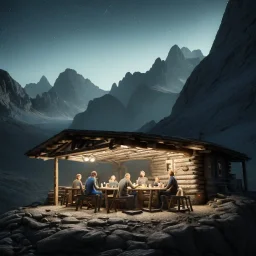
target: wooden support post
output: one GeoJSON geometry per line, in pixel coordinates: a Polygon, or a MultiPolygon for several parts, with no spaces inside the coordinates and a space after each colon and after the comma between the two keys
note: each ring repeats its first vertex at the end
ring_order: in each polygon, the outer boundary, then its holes
{"type": "Polygon", "coordinates": [[[58,203],[58,188],[59,184],[58,186],[59,181],[58,168],[58,158],[55,158],[54,161],[54,203],[57,207],[58,203]]]}
{"type": "Polygon", "coordinates": [[[247,191],[248,190],[247,181],[246,165],[245,161],[242,161],[242,165],[243,175],[244,186],[244,190],[247,191]]]}

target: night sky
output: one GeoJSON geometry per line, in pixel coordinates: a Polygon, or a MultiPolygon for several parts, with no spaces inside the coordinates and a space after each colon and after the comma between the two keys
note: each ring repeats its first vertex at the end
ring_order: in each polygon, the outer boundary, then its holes
{"type": "Polygon", "coordinates": [[[137,71],[144,72],[149,69],[157,57],[165,59],[171,46],[177,44],[181,47],[186,46],[192,50],[201,49],[204,55],[208,54],[217,31],[227,4],[227,0],[0,0],[0,68],[7,71],[23,86],[28,83],[37,82],[43,74],[48,78],[52,85],[59,74],[67,68],[72,68],[103,89],[110,89],[111,85],[123,78],[126,72],[133,72],[137,71]]]}

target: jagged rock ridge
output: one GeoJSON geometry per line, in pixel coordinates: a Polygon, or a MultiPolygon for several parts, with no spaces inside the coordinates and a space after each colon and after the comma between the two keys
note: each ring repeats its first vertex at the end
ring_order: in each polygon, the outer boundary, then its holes
{"type": "Polygon", "coordinates": [[[114,83],[112,86],[110,93],[117,98],[126,106],[131,96],[138,87],[142,85],[147,85],[148,87],[159,86],[165,88],[174,93],[179,93],[181,90],[186,80],[193,70],[198,64],[201,61],[197,58],[192,60],[185,58],[180,48],[175,44],[170,50],[167,57],[165,61],[157,58],[155,62],[152,66],[150,70],[145,73],[136,72],[132,74],[128,72],[123,79],[119,82],[118,86],[114,83]]]}
{"type": "Polygon", "coordinates": [[[17,108],[24,111],[29,111],[31,107],[31,103],[29,97],[19,83],[14,80],[9,74],[9,73],[5,71],[0,69],[0,115],[2,116],[15,114],[12,112],[16,111],[17,108]]]}

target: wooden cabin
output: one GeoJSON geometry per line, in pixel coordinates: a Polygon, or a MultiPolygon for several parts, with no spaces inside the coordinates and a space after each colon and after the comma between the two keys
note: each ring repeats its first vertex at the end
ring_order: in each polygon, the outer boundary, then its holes
{"type": "Polygon", "coordinates": [[[179,185],[183,190],[186,195],[190,195],[193,204],[204,204],[210,196],[219,192],[224,192],[228,189],[229,183],[232,178],[231,171],[231,162],[241,162],[243,171],[244,189],[247,190],[246,161],[250,159],[244,154],[238,152],[215,144],[196,140],[177,137],[172,137],[130,132],[121,132],[78,130],[65,130],[25,153],[28,157],[46,160],[54,159],[54,193],[55,203],[58,203],[58,159],[72,161],[83,162],[92,161],[112,163],[118,178],[123,177],[124,173],[122,166],[123,163],[128,161],[146,159],[150,161],[150,167],[151,177],[159,176],[162,181],[168,181],[168,171],[173,170],[179,185]]]}

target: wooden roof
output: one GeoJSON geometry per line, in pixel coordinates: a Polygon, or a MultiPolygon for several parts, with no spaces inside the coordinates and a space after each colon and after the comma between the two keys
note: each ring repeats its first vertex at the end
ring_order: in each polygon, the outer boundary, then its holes
{"type": "Polygon", "coordinates": [[[37,158],[46,160],[56,158],[77,161],[84,161],[86,156],[87,157],[93,156],[97,162],[121,162],[139,159],[151,159],[157,156],[169,156],[173,154],[178,155],[192,155],[193,150],[203,153],[218,152],[225,155],[231,161],[240,161],[249,160],[248,156],[233,150],[214,144],[202,141],[177,137],[171,137],[148,134],[131,132],[94,131],[88,130],[69,130],[64,130],[51,138],[25,153],[25,155],[31,158],[37,158]]]}

